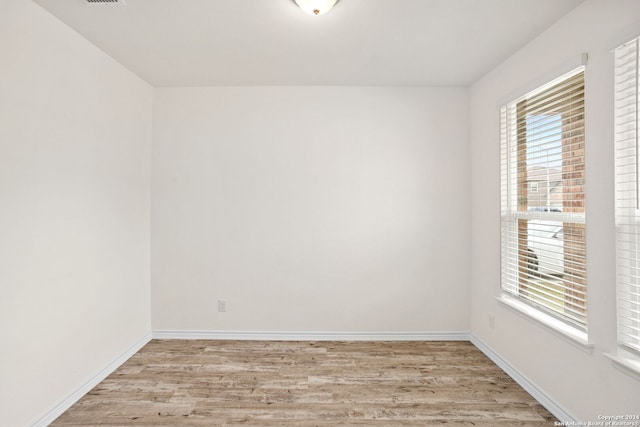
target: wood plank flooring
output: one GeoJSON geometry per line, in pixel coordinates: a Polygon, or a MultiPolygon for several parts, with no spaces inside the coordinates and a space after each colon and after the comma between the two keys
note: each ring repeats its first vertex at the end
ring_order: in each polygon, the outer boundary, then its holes
{"type": "Polygon", "coordinates": [[[51,426],[303,426],[429,426],[436,425],[459,426],[552,426],[556,419],[510,378],[469,342],[310,342],[153,340],[56,420],[51,426]]]}

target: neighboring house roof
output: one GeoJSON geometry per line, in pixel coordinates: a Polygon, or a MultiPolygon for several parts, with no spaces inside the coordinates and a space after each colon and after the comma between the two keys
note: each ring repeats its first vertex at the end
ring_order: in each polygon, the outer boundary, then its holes
{"type": "Polygon", "coordinates": [[[531,166],[527,168],[527,177],[528,181],[541,181],[558,182],[562,181],[562,173],[560,169],[554,168],[547,168],[539,166],[531,166]]]}

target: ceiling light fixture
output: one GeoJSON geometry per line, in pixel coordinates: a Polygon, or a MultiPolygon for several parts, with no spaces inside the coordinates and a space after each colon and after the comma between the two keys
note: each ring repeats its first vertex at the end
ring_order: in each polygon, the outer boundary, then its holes
{"type": "Polygon", "coordinates": [[[297,5],[305,12],[311,15],[321,15],[329,11],[339,0],[294,0],[297,5]]]}

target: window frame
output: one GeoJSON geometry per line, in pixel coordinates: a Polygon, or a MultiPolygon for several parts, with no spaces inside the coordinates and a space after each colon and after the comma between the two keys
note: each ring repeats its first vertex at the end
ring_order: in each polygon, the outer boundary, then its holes
{"type": "MultiPolygon", "coordinates": [[[[580,224],[586,233],[586,212],[553,212],[548,200],[546,210],[520,210],[518,204],[518,188],[524,184],[518,177],[518,156],[524,155],[517,139],[522,138],[514,123],[517,123],[518,105],[524,100],[530,99],[582,73],[582,82],[584,86],[584,65],[580,65],[518,98],[500,106],[501,185],[501,293],[499,300],[508,306],[588,347],[588,334],[586,290],[586,258],[584,262],[585,284],[583,301],[584,313],[584,323],[569,321],[560,313],[552,309],[550,303],[536,303],[520,297],[522,286],[521,277],[506,277],[522,274],[518,271],[507,273],[508,268],[522,262],[523,256],[519,248],[518,223],[522,220],[527,221],[535,220],[567,223],[580,224]],[[509,264],[506,268],[505,263],[509,264]]],[[[583,233],[583,245],[586,252],[586,237],[583,233]]],[[[561,135],[560,143],[564,145],[565,137],[561,135]]],[[[528,182],[526,182],[527,191],[531,190],[528,182]]],[[[584,143],[584,127],[581,141],[584,143]]],[[[584,93],[581,100],[584,104],[584,93]]],[[[530,236],[528,230],[526,235],[530,236]]]]}
{"type": "Polygon", "coordinates": [[[607,356],[628,369],[640,375],[640,140],[640,38],[637,37],[617,47],[614,51],[614,101],[615,183],[616,267],[617,354],[607,356]],[[630,335],[628,331],[633,329],[634,321],[638,332],[630,335]]]}

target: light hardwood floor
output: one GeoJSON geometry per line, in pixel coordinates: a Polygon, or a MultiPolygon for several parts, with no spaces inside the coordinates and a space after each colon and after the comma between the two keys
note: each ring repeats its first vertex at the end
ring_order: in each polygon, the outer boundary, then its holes
{"type": "Polygon", "coordinates": [[[153,426],[381,426],[552,426],[556,419],[476,348],[469,342],[306,342],[153,340],[56,420],[52,426],[89,425],[118,426],[140,425],[153,426]]]}

